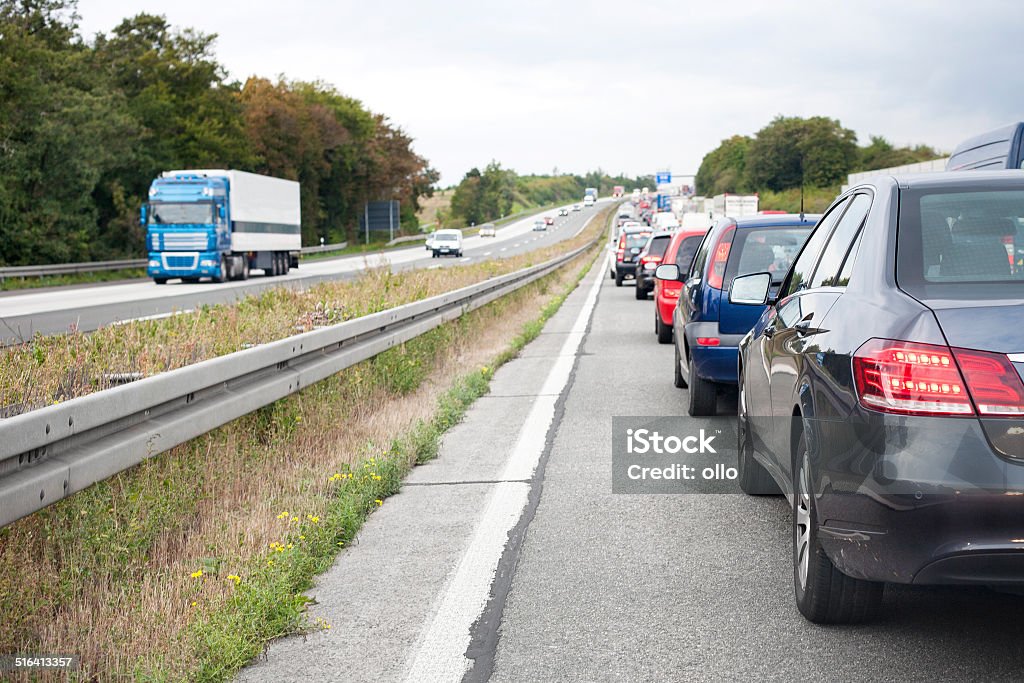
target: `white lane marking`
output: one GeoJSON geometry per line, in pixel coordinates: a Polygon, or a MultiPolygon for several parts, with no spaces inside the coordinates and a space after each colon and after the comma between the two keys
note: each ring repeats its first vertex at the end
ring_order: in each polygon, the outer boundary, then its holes
{"type": "Polygon", "coordinates": [[[520,243],[515,243],[513,246],[513,248],[519,247],[520,245],[520,243]]]}
{"type": "Polygon", "coordinates": [[[423,681],[460,681],[472,663],[464,656],[470,642],[470,629],[486,606],[496,571],[511,531],[519,521],[528,501],[530,485],[524,481],[532,478],[546,445],[546,437],[555,415],[556,403],[567,384],[603,281],[603,273],[594,269],[594,280],[581,309],[521,429],[515,447],[507,462],[499,483],[495,484],[485,511],[478,524],[471,541],[437,604],[438,608],[418,643],[405,679],[408,683],[423,681]]]}
{"type": "Polygon", "coordinates": [[[573,236],[574,237],[578,236],[589,224],[592,221],[595,216],[592,215],[591,217],[587,219],[581,227],[573,236]]]}
{"type": "Polygon", "coordinates": [[[484,252],[483,256],[490,256],[493,252],[488,251],[490,252],[484,252]]]}
{"type": "Polygon", "coordinates": [[[470,257],[464,257],[460,259],[460,262],[468,262],[470,259],[470,257]]]}
{"type": "Polygon", "coordinates": [[[496,484],[489,503],[470,544],[460,562],[426,634],[419,643],[418,651],[404,679],[410,683],[450,681],[454,683],[462,679],[472,662],[463,655],[470,644],[470,627],[486,606],[496,568],[504,551],[508,533],[518,521],[528,501],[530,485],[522,482],[503,482],[496,484]]]}
{"type": "Polygon", "coordinates": [[[508,249],[503,247],[503,248],[500,249],[500,252],[504,252],[508,249]]]}
{"type": "Polygon", "coordinates": [[[185,309],[162,313],[115,321],[109,324],[116,326],[128,324],[133,322],[137,322],[162,319],[171,317],[177,315],[192,313],[194,309],[185,309]]]}
{"type": "Polygon", "coordinates": [[[439,269],[443,267],[441,264],[435,264],[437,265],[432,265],[427,267],[428,271],[429,270],[439,269]]]}

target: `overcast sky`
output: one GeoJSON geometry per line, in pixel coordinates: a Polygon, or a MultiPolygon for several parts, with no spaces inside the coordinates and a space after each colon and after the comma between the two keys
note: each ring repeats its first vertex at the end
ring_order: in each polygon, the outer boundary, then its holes
{"type": "Polygon", "coordinates": [[[137,0],[129,5],[111,0],[80,0],[81,27],[86,36],[110,30],[131,11],[166,15],[172,24],[218,34],[217,57],[239,81],[251,75],[325,81],[393,120],[415,138],[415,149],[442,172],[442,184],[457,183],[468,169],[494,160],[521,173],[601,169],[633,175],[669,169],[678,174],[696,171],[703,155],[730,134],[753,134],[778,114],[833,117],[856,131],[863,144],[875,133],[899,144],[927,143],[948,151],[963,138],[1024,117],[1024,2],[1013,0],[931,1],[921,0],[801,1],[777,0],[564,2],[560,0],[518,0],[514,2],[391,0],[381,2],[137,0]]]}

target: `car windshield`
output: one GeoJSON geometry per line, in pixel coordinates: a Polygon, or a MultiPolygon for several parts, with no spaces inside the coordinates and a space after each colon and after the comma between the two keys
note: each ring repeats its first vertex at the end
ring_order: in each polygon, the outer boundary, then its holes
{"type": "Polygon", "coordinates": [[[435,236],[435,241],[457,241],[457,236],[452,234],[442,234],[435,236]]]}
{"type": "Polygon", "coordinates": [[[1024,191],[987,188],[979,189],[975,186],[967,191],[904,191],[901,195],[898,227],[897,278],[900,287],[916,295],[931,296],[954,296],[965,291],[965,287],[976,293],[978,284],[993,290],[993,296],[1020,297],[1024,279],[1024,191]],[[933,292],[922,291],[934,284],[933,292]]]}
{"type": "Polygon", "coordinates": [[[787,274],[792,263],[811,231],[811,226],[802,227],[780,227],[749,229],[739,229],[733,241],[725,275],[725,288],[729,286],[734,277],[761,272],[768,272],[772,274],[772,284],[779,284],[787,274]]]}
{"type": "Polygon", "coordinates": [[[167,203],[159,202],[150,204],[148,219],[148,225],[175,224],[211,224],[213,220],[213,208],[211,203],[167,203]]]}

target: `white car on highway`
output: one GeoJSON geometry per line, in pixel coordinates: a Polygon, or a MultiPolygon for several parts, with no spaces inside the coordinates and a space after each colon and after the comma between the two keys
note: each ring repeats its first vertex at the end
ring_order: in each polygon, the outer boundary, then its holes
{"type": "Polygon", "coordinates": [[[492,223],[485,223],[479,228],[478,235],[481,237],[496,237],[496,226],[492,223]]]}
{"type": "Polygon", "coordinates": [[[578,203],[577,203],[573,205],[572,210],[575,211],[581,211],[583,207],[582,208],[582,204],[578,203]]]}

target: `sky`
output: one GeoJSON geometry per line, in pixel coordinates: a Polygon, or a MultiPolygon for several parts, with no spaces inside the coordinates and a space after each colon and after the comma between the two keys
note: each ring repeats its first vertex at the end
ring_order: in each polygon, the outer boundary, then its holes
{"type": "Polygon", "coordinates": [[[442,173],[441,185],[457,184],[467,170],[495,161],[520,173],[583,172],[596,169],[634,176],[668,169],[676,174],[695,173],[703,156],[732,134],[752,135],[778,115],[828,116],[855,130],[862,145],[878,134],[897,144],[929,144],[947,152],[964,138],[1024,118],[1024,41],[1019,40],[1024,4],[1016,0],[858,0],[771,0],[593,2],[518,0],[514,2],[393,0],[368,2],[294,0],[152,1],[79,0],[80,27],[86,37],[111,30],[122,18],[141,12],[164,15],[174,25],[217,34],[216,55],[233,79],[244,80],[251,75],[325,81],[393,121],[415,139],[414,148],[442,173]]]}

